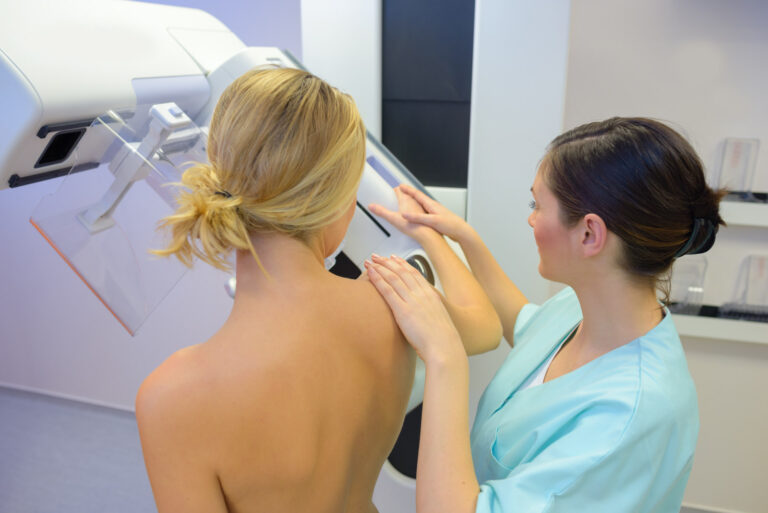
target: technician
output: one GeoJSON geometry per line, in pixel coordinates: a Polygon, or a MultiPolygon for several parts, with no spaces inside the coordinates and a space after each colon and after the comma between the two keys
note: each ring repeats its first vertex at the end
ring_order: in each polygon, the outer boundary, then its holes
{"type": "Polygon", "coordinates": [[[369,278],[388,303],[406,337],[427,365],[416,489],[418,513],[522,512],[678,512],[692,464],[699,426],[696,394],[679,337],[668,309],[661,304],[668,301],[668,274],[675,258],[709,250],[722,223],[718,205],[723,194],[708,188],[697,153],[677,132],[657,121],[640,118],[614,118],[574,128],[554,139],[540,165],[533,184],[530,219],[540,257],[539,272],[545,278],[568,286],[542,305],[531,304],[506,275],[477,234],[468,224],[422,193],[410,187],[400,187],[400,212],[373,205],[372,210],[420,242],[434,260],[435,239],[445,235],[460,243],[475,278],[485,290],[502,322],[505,338],[513,348],[482,395],[471,434],[467,428],[468,364],[461,340],[437,293],[419,274],[399,258],[374,258],[366,265],[369,278]]]}

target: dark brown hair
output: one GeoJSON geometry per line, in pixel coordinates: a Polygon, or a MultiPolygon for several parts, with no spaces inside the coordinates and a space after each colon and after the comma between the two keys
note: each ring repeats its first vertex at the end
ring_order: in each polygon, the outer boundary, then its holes
{"type": "Polygon", "coordinates": [[[725,191],[715,191],[707,185],[701,162],[693,148],[681,135],[661,122],[644,118],[616,118],[585,124],[563,133],[551,142],[545,161],[543,178],[559,201],[564,224],[569,227],[574,225],[588,213],[598,214],[604,221],[608,229],[623,241],[621,264],[629,274],[662,289],[664,300],[668,301],[668,280],[664,280],[674,259],[684,254],[703,253],[713,245],[719,225],[725,225],[719,213],[719,202],[725,191]]]}

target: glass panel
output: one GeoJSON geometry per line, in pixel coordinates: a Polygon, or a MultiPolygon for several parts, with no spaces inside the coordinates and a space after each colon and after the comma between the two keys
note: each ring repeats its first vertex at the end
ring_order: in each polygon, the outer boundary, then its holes
{"type": "Polygon", "coordinates": [[[704,281],[707,267],[707,257],[697,255],[683,257],[675,263],[671,276],[670,307],[671,312],[692,315],[696,315],[700,312],[703,302],[704,281]]]}
{"type": "Polygon", "coordinates": [[[189,162],[205,161],[205,133],[197,127],[173,104],[139,106],[132,112],[110,112],[98,118],[85,133],[75,151],[75,165],[56,192],[43,198],[29,220],[89,288],[130,333],[134,334],[160,302],[176,285],[187,269],[174,258],[162,258],[149,254],[148,249],[164,247],[164,234],[156,232],[157,222],[174,211],[178,180],[189,162]]]}
{"type": "Polygon", "coordinates": [[[723,154],[721,163],[714,180],[716,185],[733,193],[728,197],[732,199],[739,199],[745,201],[754,201],[753,188],[759,144],[759,139],[750,139],[728,138],[723,142],[723,154]]]}
{"type": "Polygon", "coordinates": [[[768,255],[748,255],[742,260],[734,289],[732,301],[725,303],[720,309],[720,315],[724,317],[756,321],[768,322],[768,255]]]}

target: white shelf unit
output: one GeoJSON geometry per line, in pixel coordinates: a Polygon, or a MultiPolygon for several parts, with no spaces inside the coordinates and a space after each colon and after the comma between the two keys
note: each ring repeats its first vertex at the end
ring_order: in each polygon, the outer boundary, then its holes
{"type": "Polygon", "coordinates": [[[768,204],[762,203],[753,203],[723,200],[720,204],[720,210],[721,216],[729,226],[748,226],[753,227],[768,228],[768,204]]]}
{"type": "Polygon", "coordinates": [[[677,314],[673,314],[673,320],[680,336],[685,336],[721,340],[727,340],[768,345],[768,323],[739,320],[696,316],[677,314]]]}
{"type": "MultiPolygon", "coordinates": [[[[709,339],[735,341],[768,345],[768,323],[729,319],[673,314],[674,321],[680,335],[685,336],[709,339]]],[[[729,226],[740,226],[762,228],[768,228],[768,204],[733,201],[723,200],[720,205],[721,216],[729,226]]]]}

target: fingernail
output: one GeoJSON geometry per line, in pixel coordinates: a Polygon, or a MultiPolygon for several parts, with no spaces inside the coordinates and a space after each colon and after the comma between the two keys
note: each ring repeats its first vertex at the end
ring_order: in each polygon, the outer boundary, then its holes
{"type": "Polygon", "coordinates": [[[372,258],[376,259],[380,259],[383,258],[379,255],[375,253],[372,253],[372,258]]]}

